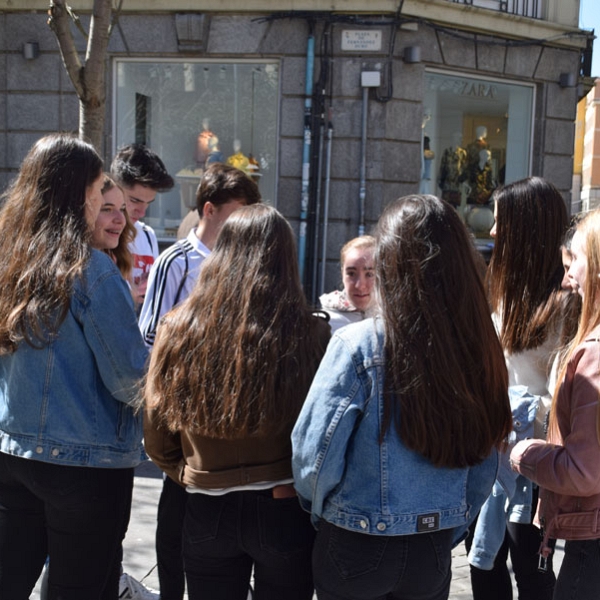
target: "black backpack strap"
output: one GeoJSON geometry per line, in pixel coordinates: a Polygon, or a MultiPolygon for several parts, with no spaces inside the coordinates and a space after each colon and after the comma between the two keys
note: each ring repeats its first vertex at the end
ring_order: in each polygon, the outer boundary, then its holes
{"type": "Polygon", "coordinates": [[[147,238],[148,242],[149,245],[153,253],[155,250],[153,246],[152,239],[146,226],[144,225],[143,224],[142,229],[147,238]]]}
{"type": "Polygon", "coordinates": [[[183,245],[179,240],[177,244],[183,253],[183,255],[185,262],[185,266],[183,276],[178,287],[177,292],[174,299],[173,306],[176,306],[179,302],[185,281],[186,281],[189,271],[189,259],[186,251],[183,245]]]}

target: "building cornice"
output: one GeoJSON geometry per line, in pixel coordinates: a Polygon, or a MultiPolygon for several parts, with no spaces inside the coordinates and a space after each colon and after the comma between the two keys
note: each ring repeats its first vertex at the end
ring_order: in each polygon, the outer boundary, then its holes
{"type": "MultiPolygon", "coordinates": [[[[441,26],[517,40],[537,40],[547,44],[580,49],[586,47],[586,33],[578,28],[546,20],[529,18],[446,0],[405,0],[402,6],[402,18],[431,21],[441,26]]],[[[135,13],[154,14],[185,12],[256,14],[323,12],[348,14],[394,16],[398,8],[398,0],[371,0],[367,3],[362,0],[268,0],[196,0],[125,0],[121,12],[126,15],[135,13]]],[[[49,0],[0,0],[0,12],[47,12],[49,0]]],[[[69,0],[69,6],[83,14],[90,12],[92,0],[69,0]]]]}

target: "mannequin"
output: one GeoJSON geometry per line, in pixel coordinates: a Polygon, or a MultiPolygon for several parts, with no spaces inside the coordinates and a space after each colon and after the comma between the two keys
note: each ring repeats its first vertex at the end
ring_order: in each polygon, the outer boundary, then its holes
{"type": "Polygon", "coordinates": [[[196,164],[200,167],[204,167],[210,151],[209,148],[209,141],[214,135],[210,129],[210,123],[208,118],[204,118],[202,121],[202,132],[198,135],[196,149],[196,164]]]}
{"type": "Polygon", "coordinates": [[[479,154],[481,150],[488,149],[487,134],[488,134],[486,126],[478,126],[475,131],[476,139],[467,146],[467,159],[470,167],[477,165],[479,161],[479,154]]]}
{"type": "Polygon", "coordinates": [[[257,184],[261,176],[259,163],[257,159],[250,153],[248,156],[249,165],[248,163],[248,171],[252,179],[253,179],[257,184]]]}
{"type": "Polygon", "coordinates": [[[465,174],[465,178],[468,182],[471,190],[468,200],[468,204],[487,204],[495,186],[492,179],[491,156],[487,141],[487,128],[479,125],[476,129],[476,139],[467,146],[467,164],[465,174]]]}
{"type": "Polygon", "coordinates": [[[433,160],[435,156],[434,152],[430,149],[430,137],[424,134],[423,141],[423,155],[422,172],[420,189],[420,193],[431,193],[431,171],[433,160]]]}
{"type": "Polygon", "coordinates": [[[219,141],[218,137],[213,135],[210,139],[208,143],[208,150],[209,150],[207,158],[206,157],[205,167],[208,167],[210,164],[224,161],[224,157],[222,153],[219,148],[219,141]]]}
{"type": "Polygon", "coordinates": [[[455,207],[460,206],[461,198],[460,185],[464,178],[464,173],[467,161],[467,151],[462,146],[462,134],[459,132],[455,132],[452,137],[452,145],[444,150],[441,161],[440,171],[438,177],[438,184],[442,192],[442,198],[447,201],[455,207]]]}
{"type": "Polygon", "coordinates": [[[239,169],[249,174],[249,158],[244,155],[241,151],[241,142],[238,138],[233,141],[233,146],[234,154],[227,158],[227,164],[239,169]]]}
{"type": "Polygon", "coordinates": [[[476,204],[483,205],[488,204],[492,193],[495,186],[492,175],[491,156],[491,152],[486,149],[482,149],[479,153],[479,160],[476,167],[472,172],[471,186],[472,188],[468,201],[471,204],[476,204]]]}

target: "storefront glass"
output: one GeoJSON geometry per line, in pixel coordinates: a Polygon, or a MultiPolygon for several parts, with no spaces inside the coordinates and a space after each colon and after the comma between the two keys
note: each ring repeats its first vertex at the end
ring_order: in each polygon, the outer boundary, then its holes
{"type": "Polygon", "coordinates": [[[493,224],[493,208],[490,203],[490,196],[498,185],[518,180],[530,175],[530,167],[534,86],[470,77],[458,74],[427,72],[426,77],[426,90],[424,102],[423,139],[423,161],[421,192],[439,195],[456,207],[458,212],[477,238],[489,239],[489,230],[493,224]]]}
{"type": "Polygon", "coordinates": [[[273,61],[255,62],[225,62],[173,60],[150,61],[116,59],[114,71],[114,152],[120,146],[134,142],[147,144],[160,156],[177,183],[173,190],[158,195],[156,200],[149,208],[145,222],[154,228],[160,240],[173,241],[180,221],[194,205],[195,191],[203,171],[210,162],[226,162],[244,170],[255,178],[265,201],[273,201],[275,197],[279,82],[279,64],[273,61]]]}

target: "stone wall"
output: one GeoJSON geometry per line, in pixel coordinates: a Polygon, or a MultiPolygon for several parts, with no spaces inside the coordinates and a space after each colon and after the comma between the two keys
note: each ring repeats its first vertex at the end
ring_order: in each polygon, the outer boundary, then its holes
{"type": "MultiPolygon", "coordinates": [[[[418,191],[421,164],[419,159],[425,68],[430,67],[536,84],[536,99],[532,174],[548,177],[563,193],[569,203],[572,180],[572,161],[577,89],[559,87],[559,73],[578,71],[579,52],[549,47],[488,45],[489,38],[464,33],[470,39],[459,39],[421,24],[417,31],[398,30],[395,41],[393,67],[393,94],[388,102],[377,102],[371,89],[368,116],[366,211],[367,229],[375,223],[384,205],[395,197],[418,191]],[[407,64],[401,59],[406,46],[421,47],[421,63],[407,64]]],[[[109,48],[111,55],[139,57],[277,58],[281,59],[281,91],[278,206],[297,229],[300,207],[306,40],[310,29],[305,19],[260,21],[251,15],[206,15],[206,36],[193,51],[178,42],[175,14],[164,14],[123,15],[112,35],[109,48]]],[[[46,14],[0,13],[0,188],[5,188],[31,144],[45,133],[58,130],[78,130],[78,103],[60,59],[56,42],[46,23],[46,14]],[[37,40],[41,53],[36,60],[24,60],[21,50],[23,42],[37,40]]],[[[385,62],[389,46],[390,26],[376,27],[383,32],[382,52],[361,54],[341,52],[341,31],[346,25],[333,26],[333,148],[327,282],[331,288],[339,282],[337,259],[342,243],[357,234],[358,216],[362,94],[360,72],[380,68],[385,62]]],[[[107,106],[106,149],[111,149],[110,89],[107,106]]],[[[317,53],[319,49],[324,24],[317,22],[315,28],[317,53]]],[[[318,75],[319,56],[315,60],[315,79],[318,75]]],[[[79,36],[79,47],[84,50],[84,40],[79,36]]]]}

